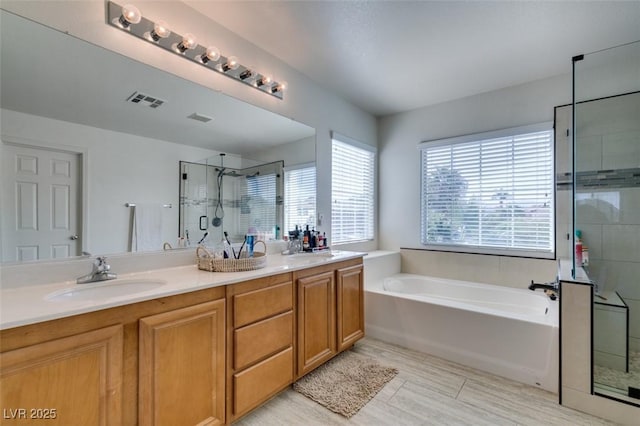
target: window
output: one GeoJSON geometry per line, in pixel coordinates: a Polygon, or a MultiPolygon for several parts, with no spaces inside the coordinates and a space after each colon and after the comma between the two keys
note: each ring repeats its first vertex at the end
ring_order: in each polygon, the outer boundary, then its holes
{"type": "Polygon", "coordinates": [[[283,230],[285,235],[297,225],[303,229],[307,225],[314,228],[316,221],[316,167],[312,164],[297,166],[298,167],[285,168],[285,200],[284,223],[285,229],[283,230]]]}
{"type": "Polygon", "coordinates": [[[277,184],[277,174],[264,171],[261,174],[248,175],[244,178],[235,179],[238,186],[238,192],[240,196],[239,211],[239,230],[247,230],[251,233],[264,233],[267,238],[273,237],[277,220],[276,204],[277,184]]]}
{"type": "Polygon", "coordinates": [[[554,251],[553,144],[551,123],[422,143],[419,147],[421,151],[421,243],[426,245],[457,246],[461,251],[496,252],[503,250],[519,250],[536,257],[550,257],[554,251]],[[466,250],[461,246],[473,247],[480,250],[466,250]]]}
{"type": "Polygon", "coordinates": [[[375,148],[351,140],[343,136],[332,133],[332,217],[331,236],[333,244],[337,244],[369,240],[374,239],[374,182],[375,160],[375,148]]]}

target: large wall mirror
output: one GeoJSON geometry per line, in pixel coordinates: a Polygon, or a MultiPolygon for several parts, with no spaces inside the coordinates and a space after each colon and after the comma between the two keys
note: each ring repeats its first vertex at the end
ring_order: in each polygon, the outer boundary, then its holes
{"type": "MultiPolygon", "coordinates": [[[[213,226],[217,199],[210,192],[221,169],[230,183],[241,173],[254,189],[260,184],[254,167],[276,163],[287,167],[315,162],[315,129],[238,100],[0,9],[1,68],[0,73],[1,117],[1,168],[0,207],[2,212],[0,234],[2,241],[0,259],[5,262],[72,257],[83,253],[106,254],[163,249],[157,241],[176,248],[185,228],[180,229],[180,190],[184,164],[203,165],[210,176],[203,186],[192,186],[190,190],[213,206],[205,213],[207,224],[191,230],[190,241],[197,242],[213,226]],[[153,229],[159,229],[160,237],[149,245],[134,241],[132,204],[151,212],[153,229]]],[[[253,207],[254,213],[259,211],[257,205],[241,204],[252,194],[240,193],[238,200],[226,200],[227,212],[253,207]]]]}

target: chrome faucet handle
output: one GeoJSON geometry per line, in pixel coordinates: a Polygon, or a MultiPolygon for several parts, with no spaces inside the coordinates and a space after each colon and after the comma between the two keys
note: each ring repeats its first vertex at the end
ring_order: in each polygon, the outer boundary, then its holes
{"type": "Polygon", "coordinates": [[[106,257],[102,256],[97,256],[93,265],[92,271],[88,274],[77,278],[76,282],[79,284],[83,284],[95,282],[100,281],[112,280],[117,278],[117,274],[109,272],[111,268],[109,264],[108,265],[106,261],[106,257]]]}
{"type": "Polygon", "coordinates": [[[95,262],[96,270],[99,272],[105,272],[110,270],[110,265],[107,264],[106,260],[106,256],[98,256],[96,259],[96,264],[95,262]]]}

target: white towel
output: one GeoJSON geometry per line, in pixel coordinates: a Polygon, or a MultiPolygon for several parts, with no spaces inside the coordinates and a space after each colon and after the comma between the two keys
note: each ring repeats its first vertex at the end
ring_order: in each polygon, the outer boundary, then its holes
{"type": "Polygon", "coordinates": [[[131,252],[142,251],[162,250],[162,216],[163,208],[161,204],[136,204],[133,211],[133,227],[131,237],[131,252]]]}

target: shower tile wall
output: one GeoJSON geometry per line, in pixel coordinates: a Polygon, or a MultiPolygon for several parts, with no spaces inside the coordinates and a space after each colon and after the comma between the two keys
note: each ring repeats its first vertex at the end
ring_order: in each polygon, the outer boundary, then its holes
{"type": "Polygon", "coordinates": [[[629,307],[629,341],[631,350],[640,350],[640,94],[632,94],[578,105],[577,140],[577,151],[576,228],[582,230],[584,243],[589,247],[590,267],[590,276],[600,284],[601,290],[617,290],[629,307]]]}

